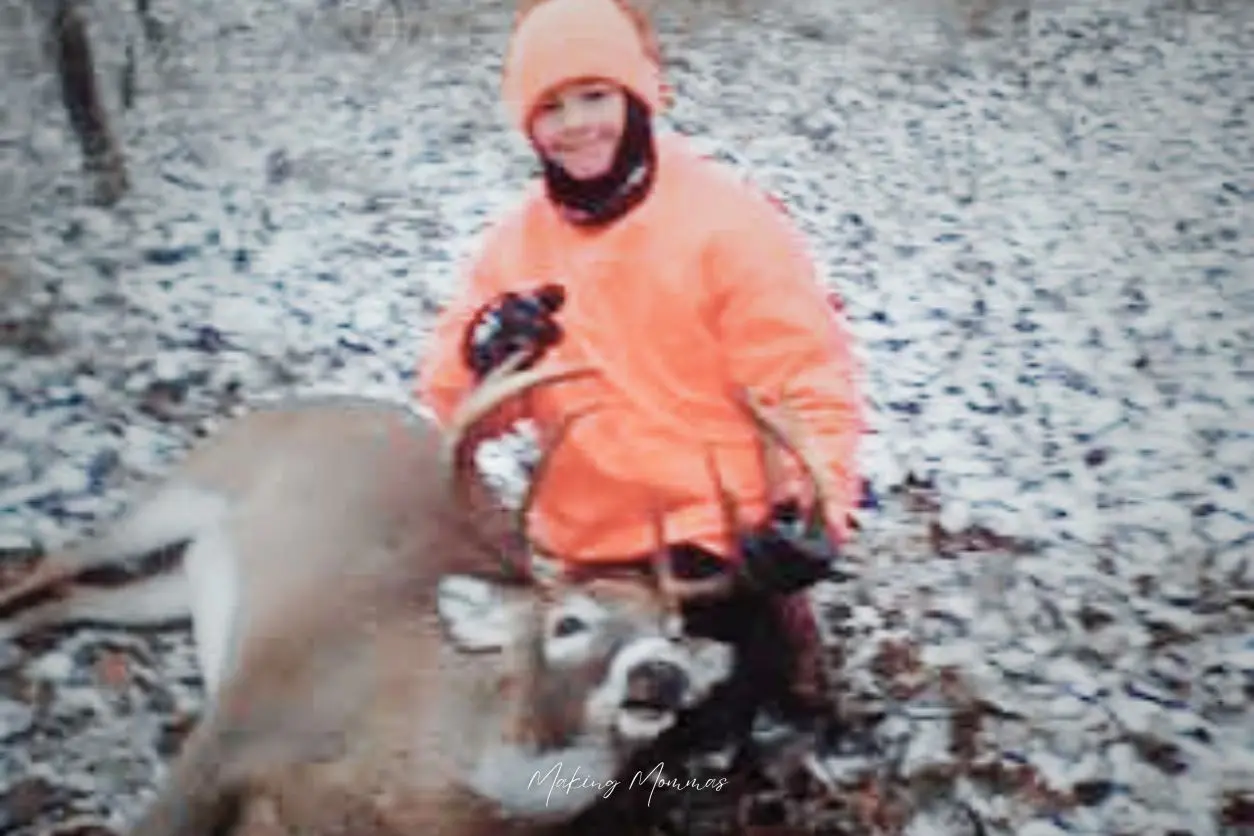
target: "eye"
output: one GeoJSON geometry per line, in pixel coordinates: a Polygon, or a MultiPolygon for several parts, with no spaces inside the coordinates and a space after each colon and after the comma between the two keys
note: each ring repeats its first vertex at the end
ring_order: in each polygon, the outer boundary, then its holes
{"type": "Polygon", "coordinates": [[[547,634],[552,640],[581,640],[591,633],[594,627],[604,619],[604,613],[596,603],[585,597],[576,597],[551,611],[546,618],[547,634]]]}
{"type": "Polygon", "coordinates": [[[587,629],[587,623],[582,619],[576,616],[567,614],[560,617],[553,626],[553,636],[558,638],[571,636],[587,629]]]}
{"type": "Polygon", "coordinates": [[[560,101],[550,99],[538,104],[535,111],[537,115],[550,115],[559,111],[563,107],[560,101]]]}
{"type": "Polygon", "coordinates": [[[596,602],[586,596],[573,596],[547,613],[543,645],[543,655],[548,662],[559,664],[579,664],[587,661],[589,655],[596,652],[597,630],[605,621],[606,613],[596,602]]]}

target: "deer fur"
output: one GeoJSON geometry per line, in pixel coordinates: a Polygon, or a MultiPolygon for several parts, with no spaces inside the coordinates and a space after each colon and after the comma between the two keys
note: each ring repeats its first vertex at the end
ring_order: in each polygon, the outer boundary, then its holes
{"type": "Polygon", "coordinates": [[[485,381],[487,403],[469,399],[465,419],[448,429],[400,405],[356,397],[295,400],[236,418],[194,451],[94,539],[44,561],[27,580],[0,594],[0,638],[81,621],[141,624],[188,617],[206,689],[206,709],[130,836],[301,834],[429,834],[546,833],[573,820],[607,796],[631,758],[730,673],[731,653],[724,645],[680,636],[673,626],[673,605],[660,587],[639,578],[597,578],[577,584],[542,584],[522,572],[527,552],[513,521],[468,464],[477,424],[498,401],[537,385],[558,385],[563,373],[523,372],[496,391],[485,381]],[[94,587],[78,579],[85,570],[130,559],[183,542],[182,569],[117,587],[94,587]],[[581,785],[553,790],[553,777],[581,775],[581,785]]]}

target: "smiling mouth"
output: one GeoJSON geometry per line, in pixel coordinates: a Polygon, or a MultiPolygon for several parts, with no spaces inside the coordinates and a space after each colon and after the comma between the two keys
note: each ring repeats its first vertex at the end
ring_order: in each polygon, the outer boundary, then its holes
{"type": "Polygon", "coordinates": [[[565,149],[565,153],[571,156],[583,156],[598,153],[602,150],[603,144],[595,141],[589,143],[571,146],[565,149]]]}

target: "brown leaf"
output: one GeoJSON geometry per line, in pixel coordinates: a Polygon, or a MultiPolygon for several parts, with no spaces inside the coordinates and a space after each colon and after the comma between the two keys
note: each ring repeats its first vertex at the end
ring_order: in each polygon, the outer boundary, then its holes
{"type": "Polygon", "coordinates": [[[59,792],[58,788],[41,778],[28,778],[21,781],[0,796],[0,805],[6,812],[6,818],[16,825],[21,826],[34,822],[47,810],[57,804],[59,792]]]}
{"type": "Polygon", "coordinates": [[[1183,752],[1179,746],[1172,742],[1160,739],[1154,736],[1145,734],[1134,734],[1129,736],[1129,741],[1143,759],[1168,775],[1179,775],[1189,768],[1183,752]]]}
{"type": "Polygon", "coordinates": [[[984,715],[978,708],[964,708],[955,712],[952,718],[951,743],[950,750],[963,764],[969,764],[978,756],[980,734],[982,730],[984,715]]]}
{"type": "Polygon", "coordinates": [[[131,682],[129,661],[125,654],[114,651],[105,651],[96,662],[94,667],[97,681],[106,687],[118,690],[126,687],[131,682]]]}
{"type": "Polygon", "coordinates": [[[911,673],[919,671],[922,665],[918,649],[908,641],[886,640],[880,644],[877,654],[872,663],[872,668],[877,675],[887,678],[893,678],[905,673],[911,673]]]}

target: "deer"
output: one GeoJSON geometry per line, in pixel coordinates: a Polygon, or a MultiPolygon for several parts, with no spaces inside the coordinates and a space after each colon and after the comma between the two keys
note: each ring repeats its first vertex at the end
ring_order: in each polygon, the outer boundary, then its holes
{"type": "MultiPolygon", "coordinates": [[[[475,467],[474,451],[497,408],[532,389],[596,372],[584,367],[522,370],[516,357],[480,383],[445,429],[431,415],[394,402],[348,396],[300,397],[235,417],[141,494],[126,513],[75,547],[48,556],[23,580],[0,592],[0,641],[82,621],[137,625],[188,618],[207,697],[205,708],[130,836],[232,832],[239,836],[296,830],[305,833],[548,833],[569,825],[611,795],[630,763],[731,674],[734,657],[724,644],[684,636],[677,614],[682,600],[728,593],[728,578],[680,579],[671,571],[662,548],[645,572],[573,578],[530,571],[526,517],[548,458],[542,457],[518,511],[504,509],[475,467]],[[181,569],[107,588],[82,581],[89,572],[181,543],[181,569]]],[[[748,397],[744,404],[779,445],[792,436],[748,397]]],[[[550,451],[579,414],[556,432],[550,451]]],[[[822,475],[806,464],[817,487],[822,475]]]]}

